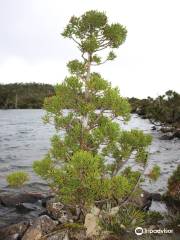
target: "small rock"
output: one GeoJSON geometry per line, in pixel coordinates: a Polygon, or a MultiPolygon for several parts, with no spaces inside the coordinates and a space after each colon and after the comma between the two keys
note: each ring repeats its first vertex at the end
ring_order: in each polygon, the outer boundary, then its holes
{"type": "Polygon", "coordinates": [[[44,235],[50,232],[55,228],[58,223],[55,221],[54,221],[49,217],[45,215],[43,215],[36,219],[32,225],[33,226],[30,226],[24,235],[22,239],[23,240],[38,240],[44,235]]]}
{"type": "Polygon", "coordinates": [[[73,217],[71,213],[67,207],[61,203],[56,201],[55,199],[50,199],[52,200],[47,201],[47,208],[46,206],[48,214],[55,220],[57,220],[61,223],[73,222],[73,217]]]}
{"type": "Polygon", "coordinates": [[[111,207],[110,215],[113,216],[117,214],[120,208],[118,207],[113,207],[112,209],[111,207]]]}
{"type": "Polygon", "coordinates": [[[99,219],[98,216],[91,213],[87,214],[86,213],[85,220],[84,226],[86,227],[86,236],[89,237],[93,237],[99,235],[100,229],[100,228],[98,224],[99,219]]]}
{"type": "Polygon", "coordinates": [[[100,212],[100,209],[94,206],[94,207],[91,208],[91,213],[96,216],[99,216],[100,212]]]}

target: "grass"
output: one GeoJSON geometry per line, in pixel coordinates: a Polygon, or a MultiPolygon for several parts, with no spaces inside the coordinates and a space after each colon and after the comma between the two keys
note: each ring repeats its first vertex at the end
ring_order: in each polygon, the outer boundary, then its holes
{"type": "Polygon", "coordinates": [[[20,171],[18,171],[16,172],[10,173],[7,177],[6,179],[10,187],[20,187],[26,182],[29,180],[29,176],[28,173],[20,171]]]}

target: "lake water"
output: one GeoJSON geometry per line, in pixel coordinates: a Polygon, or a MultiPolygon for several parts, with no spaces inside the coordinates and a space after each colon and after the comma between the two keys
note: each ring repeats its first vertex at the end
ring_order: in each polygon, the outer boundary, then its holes
{"type": "MultiPolygon", "coordinates": [[[[42,120],[43,112],[42,110],[0,110],[0,189],[6,190],[7,188],[6,177],[9,172],[20,170],[26,170],[31,176],[30,187],[38,189],[44,189],[45,185],[42,180],[35,175],[32,170],[32,165],[33,161],[41,159],[47,152],[50,146],[50,138],[54,132],[53,126],[49,125],[44,125],[42,120]]],[[[157,131],[151,131],[152,125],[148,120],[139,118],[137,115],[133,115],[130,121],[127,125],[123,125],[123,128],[129,129],[134,128],[143,130],[146,133],[151,133],[153,137],[153,141],[150,150],[150,156],[146,173],[157,163],[161,168],[161,175],[157,182],[151,182],[147,179],[143,184],[143,188],[152,192],[166,192],[167,180],[180,161],[180,139],[175,139],[170,141],[159,139],[162,134],[157,131]]]]}

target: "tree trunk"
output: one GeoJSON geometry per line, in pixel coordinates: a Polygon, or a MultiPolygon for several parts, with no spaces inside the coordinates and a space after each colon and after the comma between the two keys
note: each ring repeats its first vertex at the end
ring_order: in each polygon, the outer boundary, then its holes
{"type": "MultiPolygon", "coordinates": [[[[88,59],[86,67],[87,67],[87,72],[85,80],[85,99],[86,103],[88,103],[89,93],[87,87],[87,82],[88,82],[90,78],[91,62],[91,55],[92,54],[88,53],[88,59]]],[[[83,119],[82,124],[84,128],[87,128],[88,120],[88,113],[87,115],[83,117],[83,119]]]]}

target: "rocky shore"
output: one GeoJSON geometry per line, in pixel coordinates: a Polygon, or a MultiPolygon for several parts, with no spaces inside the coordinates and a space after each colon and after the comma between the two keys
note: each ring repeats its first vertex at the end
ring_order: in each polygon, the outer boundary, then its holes
{"type": "MultiPolygon", "coordinates": [[[[101,238],[96,238],[97,233],[99,232],[98,217],[100,211],[98,207],[94,207],[90,213],[85,216],[84,224],[82,225],[81,216],[78,210],[78,207],[74,208],[71,206],[66,206],[58,201],[52,194],[46,194],[39,192],[22,192],[17,194],[3,193],[0,194],[0,205],[1,209],[10,209],[11,212],[16,212],[16,217],[10,219],[9,223],[2,225],[1,223],[0,232],[0,240],[79,240],[104,239],[109,240],[118,239],[108,233],[101,234],[101,238]]],[[[145,192],[138,196],[134,202],[138,207],[147,212],[150,208],[153,201],[167,201],[172,203],[172,199],[160,195],[156,193],[149,193],[145,192]]],[[[174,206],[178,207],[178,212],[180,208],[179,202],[174,202],[174,206]]],[[[115,208],[111,210],[113,214],[118,210],[115,208]]]]}
{"type": "Polygon", "coordinates": [[[158,127],[154,125],[152,128],[152,130],[157,130],[161,132],[162,134],[163,135],[159,138],[162,140],[171,140],[175,138],[176,138],[180,139],[180,128],[176,128],[168,126],[164,127],[162,127],[158,128],[158,127]]]}

